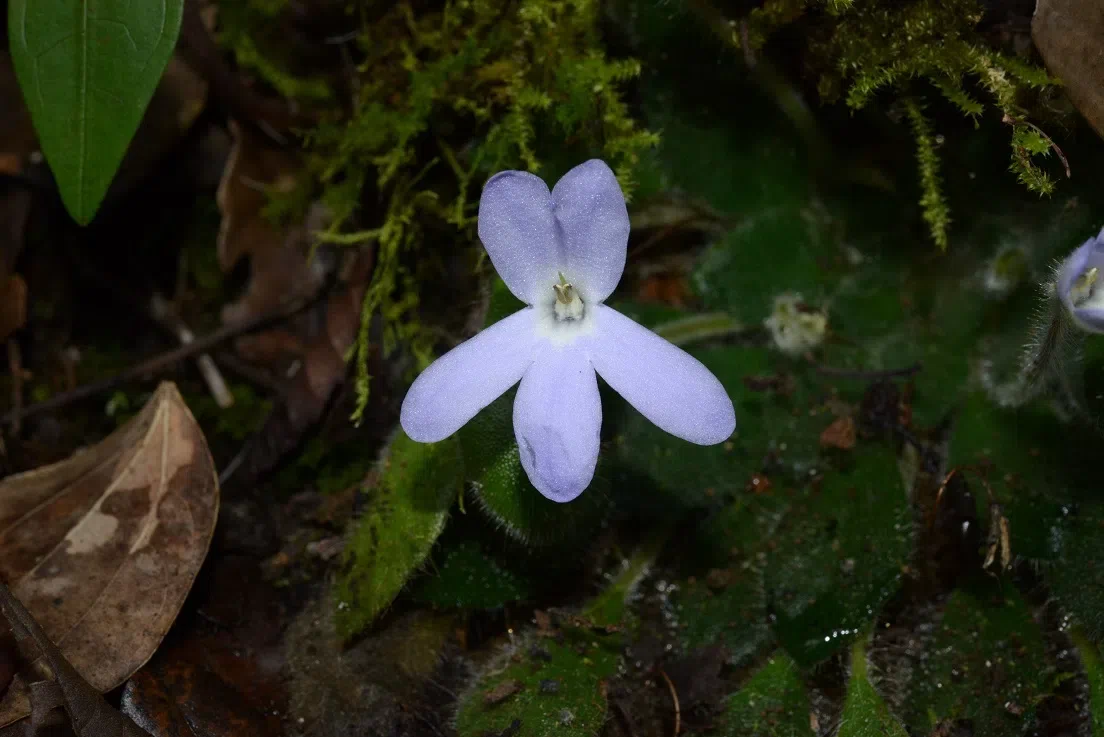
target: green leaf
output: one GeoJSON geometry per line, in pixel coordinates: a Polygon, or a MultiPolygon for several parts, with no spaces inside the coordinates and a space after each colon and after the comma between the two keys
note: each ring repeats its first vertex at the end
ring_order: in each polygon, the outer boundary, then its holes
{"type": "Polygon", "coordinates": [[[9,39],[13,63],[43,151],[57,181],[63,201],[73,218],[83,225],[91,221],[105,195],[175,47],[181,25],[184,0],[10,0],[8,7],[9,39]]]}
{"type": "Polygon", "coordinates": [[[847,690],[847,694],[840,719],[839,737],[869,737],[876,735],[883,737],[907,737],[907,733],[902,725],[890,712],[885,702],[870,681],[865,646],[865,637],[859,639],[852,645],[850,663],[851,669],[847,690]]]}
{"type": "Polygon", "coordinates": [[[720,718],[718,733],[722,737],[812,737],[813,733],[809,722],[810,702],[797,664],[782,650],[774,653],[763,667],[758,670],[738,692],[729,697],[720,718]]]}
{"type": "Polygon", "coordinates": [[[452,439],[432,444],[416,443],[399,430],[382,461],[378,483],[370,490],[367,507],[351,534],[345,553],[344,569],[336,581],[337,627],[343,638],[351,637],[367,626],[390,604],[412,574],[425,560],[446,522],[448,511],[462,488],[462,469],[457,442],[452,439]]]}
{"type": "Polygon", "coordinates": [[[911,552],[912,515],[894,453],[886,447],[856,447],[853,470],[827,471],[822,482],[806,488],[771,539],[773,548],[764,562],[767,598],[777,616],[773,630],[797,661],[806,666],[824,659],[852,639],[899,587],[901,572],[911,552]]]}
{"type": "Polygon", "coordinates": [[[1025,724],[1029,723],[1036,704],[1047,693],[1048,669],[1042,633],[1018,592],[991,581],[977,581],[976,593],[960,590],[953,593],[948,601],[922,664],[912,676],[902,715],[911,729],[920,734],[930,733],[941,720],[970,719],[978,737],[1020,734],[1025,724]]]}
{"type": "Polygon", "coordinates": [[[613,636],[595,636],[585,631],[572,629],[564,632],[564,638],[553,640],[527,640],[525,647],[503,653],[459,700],[455,731],[462,737],[475,737],[486,734],[501,734],[518,720],[526,737],[593,737],[599,733],[606,718],[607,704],[601,683],[615,674],[619,656],[620,638],[613,636]]]}
{"type": "Polygon", "coordinates": [[[516,389],[512,389],[485,408],[459,431],[458,436],[462,448],[467,477],[473,484],[475,499],[481,510],[510,537],[520,542],[538,546],[569,543],[586,538],[601,520],[608,507],[609,481],[601,459],[593,481],[580,497],[567,504],[561,504],[543,497],[529,481],[520,463],[519,453],[512,425],[512,409],[516,389]]]}
{"type": "Polygon", "coordinates": [[[1087,639],[1083,632],[1075,627],[1070,630],[1070,635],[1078,651],[1089,685],[1089,707],[1091,714],[1091,737],[1104,737],[1104,667],[1099,648],[1087,639]]]}
{"type": "Polygon", "coordinates": [[[490,554],[476,540],[462,540],[433,557],[438,561],[434,571],[420,579],[412,592],[414,600],[445,608],[484,609],[498,608],[510,603],[531,598],[534,592],[534,581],[499,557],[490,554]]]}
{"type": "Polygon", "coordinates": [[[741,666],[752,661],[774,643],[767,612],[767,603],[764,585],[764,550],[775,531],[788,501],[775,494],[756,495],[743,494],[695,530],[689,538],[695,545],[687,552],[696,574],[679,585],[674,598],[682,627],[680,633],[687,650],[718,644],[723,645],[732,664],[741,666]]]}

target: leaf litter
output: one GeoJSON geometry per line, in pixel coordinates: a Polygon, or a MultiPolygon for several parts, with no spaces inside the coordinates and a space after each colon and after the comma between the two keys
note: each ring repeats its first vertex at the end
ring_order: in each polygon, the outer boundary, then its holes
{"type": "MultiPolygon", "coordinates": [[[[57,464],[5,479],[0,485],[0,573],[67,660],[99,692],[119,686],[152,656],[178,613],[205,558],[213,533],[219,505],[218,482],[204,436],[173,383],[164,383],[136,417],[98,445],[57,464]]],[[[51,659],[29,655],[30,669],[18,676],[0,702],[0,725],[7,725],[32,713],[27,682],[46,679],[51,659]]]]}

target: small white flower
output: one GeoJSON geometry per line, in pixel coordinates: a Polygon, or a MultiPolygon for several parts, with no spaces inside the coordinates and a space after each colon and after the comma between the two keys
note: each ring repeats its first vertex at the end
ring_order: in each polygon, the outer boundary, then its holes
{"type": "Polygon", "coordinates": [[[817,346],[823,341],[827,331],[827,315],[822,311],[810,308],[804,303],[800,294],[786,292],[775,297],[772,314],[763,322],[770,333],[775,347],[784,352],[793,355],[800,354],[817,346]]]}
{"type": "Polygon", "coordinates": [[[478,232],[494,266],[512,293],[530,305],[493,325],[441,357],[416,379],[402,404],[401,425],[411,439],[433,443],[450,436],[482,409],[520,380],[512,420],[524,470],[539,493],[563,503],[576,498],[591,482],[597,464],[602,413],[597,374],[658,427],[690,442],[705,445],[723,442],[735,429],[734,408],[721,383],[699,361],[603,303],[619,282],[625,265],[629,221],[624,198],[613,172],[601,160],[591,160],[569,171],[550,192],[541,178],[521,171],[500,172],[487,182],[480,201],[478,232]]]}

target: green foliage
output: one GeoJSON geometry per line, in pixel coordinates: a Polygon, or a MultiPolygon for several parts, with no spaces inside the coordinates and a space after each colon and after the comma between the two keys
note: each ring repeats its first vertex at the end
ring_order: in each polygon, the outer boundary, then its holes
{"type": "Polygon", "coordinates": [[[389,605],[415,570],[423,563],[444,527],[448,512],[458,495],[461,470],[457,444],[452,439],[433,444],[416,443],[400,431],[393,439],[381,463],[377,482],[370,490],[366,508],[351,534],[345,551],[344,568],[336,583],[336,623],[340,636],[348,638],[364,629],[389,605]]]}
{"type": "Polygon", "coordinates": [[[1079,629],[1074,628],[1070,633],[1079,655],[1085,671],[1089,685],[1089,703],[1091,715],[1091,737],[1104,737],[1104,665],[1102,661],[1099,648],[1086,638],[1079,629]]]}
{"type": "Polygon", "coordinates": [[[519,719],[525,735],[536,737],[595,737],[606,719],[607,703],[600,683],[614,675],[619,657],[619,638],[615,636],[598,636],[581,628],[564,631],[564,637],[556,640],[525,640],[522,647],[504,653],[501,664],[478,679],[470,690],[461,695],[456,721],[457,733],[463,735],[501,734],[519,719]]]}
{"type": "Polygon", "coordinates": [[[531,598],[534,589],[533,580],[524,572],[520,572],[499,556],[492,555],[475,540],[463,540],[444,549],[439,556],[434,556],[436,564],[430,572],[417,583],[412,594],[416,600],[445,608],[494,609],[516,601],[531,598]]]}
{"type": "Polygon", "coordinates": [[[71,216],[82,225],[88,224],[98,210],[174,49],[181,24],[184,0],[133,3],[128,0],[105,0],[94,5],[83,2],[75,5],[69,0],[12,0],[8,5],[8,28],[12,61],[42,149],[56,179],[64,203],[71,216]]]}
{"type": "Polygon", "coordinates": [[[736,693],[729,697],[725,705],[718,734],[724,737],[812,737],[813,733],[809,722],[810,704],[800,671],[796,663],[783,651],[776,651],[768,660],[736,693]]]}
{"type": "MultiPolygon", "coordinates": [[[[599,39],[597,0],[514,0],[506,4],[484,0],[459,0],[429,11],[402,1],[363,29],[358,40],[359,74],[349,113],[334,113],[308,134],[312,170],[323,186],[321,197],[335,218],[322,240],[348,244],[376,242],[378,259],[363,305],[362,329],[356,348],[358,407],[354,419],[359,419],[368,395],[368,322],[374,314],[382,317],[385,353],[400,344],[412,348],[419,365],[427,364],[433,336],[416,318],[420,272],[438,267],[425,243],[446,238],[462,249],[473,247],[476,206],[483,180],[499,170],[521,168],[553,176],[545,165],[546,153],[562,149],[561,141],[572,140],[580,159],[599,155],[612,165],[627,196],[631,196],[640,155],[658,141],[656,134],[638,128],[622,98],[622,86],[641,72],[637,61],[608,59],[599,39]]],[[[233,46],[248,59],[250,47],[238,39],[233,46]]]]}
{"type": "MultiPolygon", "coordinates": [[[[748,14],[741,31],[720,34],[736,46],[759,50],[776,31],[805,17],[804,36],[809,39],[810,67],[819,76],[818,89],[826,102],[842,97],[853,110],[868,107],[880,93],[902,102],[917,145],[921,192],[920,204],[934,241],[945,250],[948,238],[949,213],[939,176],[938,156],[931,124],[920,111],[933,89],[975,122],[990,109],[1012,128],[1010,168],[1024,186],[1041,195],[1051,194],[1056,183],[1037,161],[1058,150],[1050,139],[1028,120],[1026,109],[1037,92],[1057,85],[1041,68],[996,49],[975,29],[983,14],[978,0],[850,0],[843,2],[816,0],[768,0],[748,14]],[[974,87],[988,94],[988,105],[975,97],[974,87]],[[828,12],[819,12],[826,3],[828,12]]],[[[718,13],[705,14],[714,25],[726,21],[718,13]]]]}
{"type": "Polygon", "coordinates": [[[850,667],[850,675],[847,687],[847,694],[840,719],[839,737],[868,737],[875,735],[886,737],[908,737],[905,729],[889,710],[886,704],[871,682],[866,653],[865,638],[859,638],[851,648],[850,667]]]}
{"type": "Polygon", "coordinates": [[[609,505],[609,478],[601,458],[593,481],[584,494],[569,504],[561,504],[547,499],[532,486],[521,465],[512,422],[512,408],[516,390],[510,390],[483,410],[459,431],[458,436],[463,452],[467,476],[472,483],[477,506],[509,537],[524,544],[540,546],[552,545],[563,546],[584,540],[592,534],[605,515],[609,505]]]}
{"type": "Polygon", "coordinates": [[[1017,731],[1016,727],[1025,719],[1030,720],[1033,709],[1046,688],[1049,672],[1041,632],[1019,594],[1010,587],[1001,590],[998,585],[984,583],[975,587],[976,593],[956,591],[947,603],[922,668],[912,677],[903,711],[906,723],[918,733],[929,733],[942,720],[970,719],[978,737],[1006,735],[1017,731]]]}
{"type": "Polygon", "coordinates": [[[917,147],[917,156],[923,193],[920,203],[934,241],[940,248],[945,250],[948,244],[949,212],[942,190],[939,168],[939,158],[936,151],[930,123],[915,100],[910,99],[905,101],[906,109],[912,128],[917,147]]]}
{"type": "Polygon", "coordinates": [[[653,562],[667,536],[661,531],[639,548],[605,590],[583,607],[579,622],[565,625],[559,633],[531,633],[524,636],[520,645],[506,648],[499,660],[460,697],[456,722],[457,732],[462,735],[500,734],[519,719],[526,735],[543,736],[593,737],[599,733],[607,714],[606,694],[603,683],[615,674],[624,642],[620,634],[597,634],[593,626],[619,630],[626,616],[629,598],[653,562]]]}
{"type": "Polygon", "coordinates": [[[297,74],[292,68],[292,57],[287,40],[287,27],[280,22],[280,15],[288,9],[289,0],[246,0],[219,5],[219,42],[233,50],[236,62],[242,68],[253,72],[283,97],[307,103],[327,102],[332,96],[331,88],[326,80],[297,74]]]}

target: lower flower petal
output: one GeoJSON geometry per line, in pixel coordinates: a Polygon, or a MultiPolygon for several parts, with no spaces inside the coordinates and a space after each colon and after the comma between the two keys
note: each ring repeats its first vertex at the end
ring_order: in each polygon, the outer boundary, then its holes
{"type": "Polygon", "coordinates": [[[520,380],[533,360],[538,340],[536,332],[536,312],[531,308],[525,308],[487,328],[438,359],[416,379],[404,399],[399,421],[409,437],[418,442],[437,442],[454,433],[483,408],[520,380]]]}
{"type": "Polygon", "coordinates": [[[514,402],[513,421],[522,465],[532,483],[542,495],[556,502],[568,502],[582,493],[592,480],[597,464],[602,413],[596,375],[584,351],[572,346],[560,347],[547,345],[537,356],[523,377],[514,402]]]}
{"type": "Polygon", "coordinates": [[[699,445],[709,445],[725,441],[735,430],[735,416],[733,404],[719,380],[697,359],[613,309],[600,304],[595,315],[596,327],[588,342],[591,363],[606,382],[649,420],[668,433],[699,445]]]}

